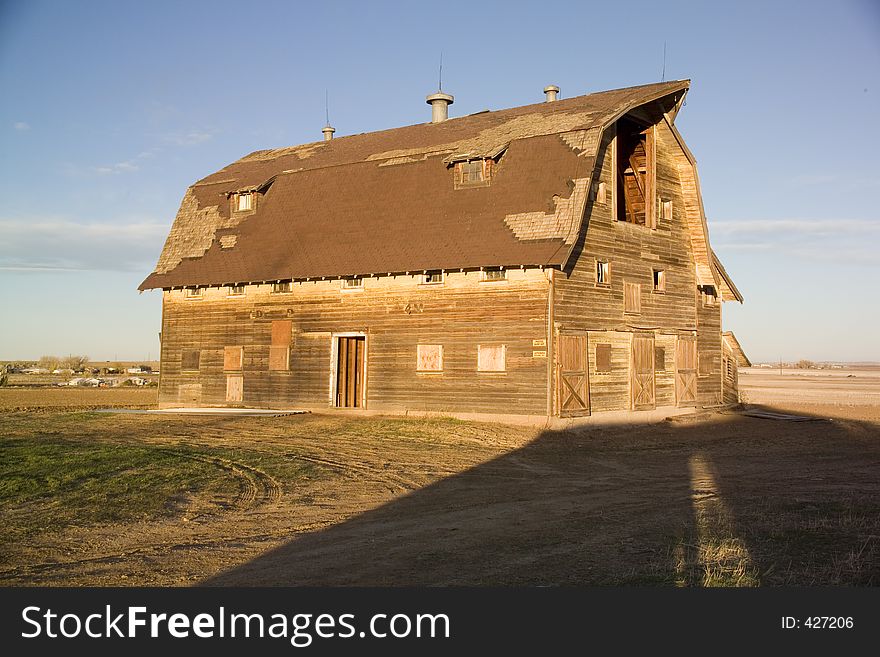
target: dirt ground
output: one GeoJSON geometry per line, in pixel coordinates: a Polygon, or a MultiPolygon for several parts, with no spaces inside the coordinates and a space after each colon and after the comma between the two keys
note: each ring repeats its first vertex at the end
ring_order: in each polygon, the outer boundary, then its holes
{"type": "MultiPolygon", "coordinates": [[[[706,413],[651,425],[601,426],[559,431],[445,420],[366,418],[337,415],[242,418],[68,413],[0,412],[0,432],[4,445],[41,436],[60,438],[74,447],[99,442],[156,447],[202,461],[235,485],[201,494],[182,494],[162,517],[114,522],[73,521],[50,531],[32,531],[0,553],[0,584],[13,585],[655,585],[730,586],[846,584],[880,584],[880,408],[872,397],[880,380],[865,385],[858,377],[814,385],[812,380],[749,373],[740,377],[752,402],[820,418],[806,423],[761,419],[732,412],[706,413]],[[848,395],[871,403],[846,402],[848,395]]],[[[29,506],[2,508],[3,523],[24,522],[29,506]]],[[[20,467],[3,461],[0,473],[20,467]]]]}

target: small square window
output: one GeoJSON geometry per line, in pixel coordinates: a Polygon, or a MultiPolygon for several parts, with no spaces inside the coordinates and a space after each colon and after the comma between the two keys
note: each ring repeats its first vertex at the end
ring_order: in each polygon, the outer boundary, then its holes
{"type": "Polygon", "coordinates": [[[653,288],[655,292],[665,292],[666,288],[666,275],[664,270],[659,270],[655,269],[653,272],[653,288]]]}
{"type": "Polygon", "coordinates": [[[443,345],[429,345],[419,344],[417,347],[417,371],[424,372],[434,372],[443,370],[443,345]]]}
{"type": "Polygon", "coordinates": [[[187,350],[183,350],[181,356],[181,371],[185,372],[188,371],[198,371],[200,366],[200,350],[189,349],[187,350]]]}
{"type": "Polygon", "coordinates": [[[252,208],[252,193],[241,193],[237,195],[236,202],[236,211],[241,212],[246,211],[250,211],[252,208]]]}
{"type": "Polygon", "coordinates": [[[610,264],[608,261],[598,260],[596,262],[596,285],[610,285],[610,264]]]}
{"type": "Polygon", "coordinates": [[[292,282],[288,281],[284,282],[279,282],[273,283],[272,289],[272,293],[278,294],[279,293],[288,293],[292,292],[292,282]]]}
{"type": "Polygon", "coordinates": [[[442,271],[431,271],[424,274],[423,280],[423,284],[442,284],[444,281],[444,277],[442,271]]]}
{"type": "Polygon", "coordinates": [[[347,278],[342,280],[342,285],[343,289],[363,289],[363,278],[347,278]]]}
{"type": "Polygon", "coordinates": [[[487,183],[488,179],[488,162],[483,159],[455,163],[455,177],[456,186],[473,186],[487,183]]]}
{"type": "Polygon", "coordinates": [[[245,284],[239,284],[237,285],[233,285],[229,286],[228,291],[228,296],[243,296],[245,293],[245,284]]]}
{"type": "Polygon", "coordinates": [[[499,268],[488,268],[483,270],[483,274],[482,281],[502,281],[507,279],[507,273],[505,269],[499,268]]]}
{"type": "Polygon", "coordinates": [[[204,293],[204,288],[198,287],[193,288],[187,288],[184,295],[188,298],[202,298],[204,293]]]}
{"type": "Polygon", "coordinates": [[[483,372],[502,372],[506,371],[506,345],[478,345],[478,371],[483,372]]]}

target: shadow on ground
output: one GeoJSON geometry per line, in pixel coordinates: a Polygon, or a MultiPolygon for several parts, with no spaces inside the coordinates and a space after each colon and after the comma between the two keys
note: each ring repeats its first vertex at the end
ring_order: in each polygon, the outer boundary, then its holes
{"type": "Polygon", "coordinates": [[[790,422],[717,414],[700,422],[677,421],[639,427],[595,427],[574,431],[546,431],[527,445],[318,532],[300,535],[255,559],[203,581],[202,585],[697,585],[743,585],[880,584],[880,430],[876,424],[842,421],[790,422]]]}

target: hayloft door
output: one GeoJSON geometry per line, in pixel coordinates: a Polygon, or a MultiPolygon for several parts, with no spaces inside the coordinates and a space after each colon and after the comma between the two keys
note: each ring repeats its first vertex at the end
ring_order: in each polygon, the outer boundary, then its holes
{"type": "Polygon", "coordinates": [[[362,407],[364,372],[364,360],[366,340],[362,335],[352,337],[338,337],[337,350],[336,407],[355,408],[362,407]]]}
{"type": "Polygon", "coordinates": [[[655,408],[654,352],[654,335],[640,334],[634,334],[632,341],[631,377],[632,410],[647,410],[655,408]]]}
{"type": "Polygon", "coordinates": [[[243,375],[227,375],[226,401],[232,403],[241,403],[243,399],[243,375]]]}
{"type": "Polygon", "coordinates": [[[680,336],[676,342],[675,377],[676,400],[678,406],[695,406],[697,399],[697,345],[695,336],[680,336]]]}
{"type": "Polygon", "coordinates": [[[588,342],[587,335],[567,335],[563,334],[558,337],[558,353],[557,376],[559,415],[563,417],[590,415],[588,359],[588,342]]]}

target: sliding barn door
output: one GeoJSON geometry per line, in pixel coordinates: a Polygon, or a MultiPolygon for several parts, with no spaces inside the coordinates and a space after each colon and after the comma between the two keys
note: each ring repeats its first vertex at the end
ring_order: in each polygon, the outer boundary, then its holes
{"type": "Polygon", "coordinates": [[[362,406],[364,374],[365,337],[361,336],[338,338],[337,368],[336,407],[357,408],[362,406]]]}
{"type": "Polygon", "coordinates": [[[680,337],[676,341],[675,376],[676,400],[678,406],[695,406],[697,401],[697,346],[696,337],[692,336],[680,337]]]}
{"type": "Polygon", "coordinates": [[[647,410],[655,408],[654,350],[654,335],[634,334],[632,342],[631,378],[632,410],[647,410]]]}
{"type": "Polygon", "coordinates": [[[559,413],[561,417],[590,415],[588,359],[588,342],[587,335],[558,335],[558,357],[557,378],[559,413]]]}

